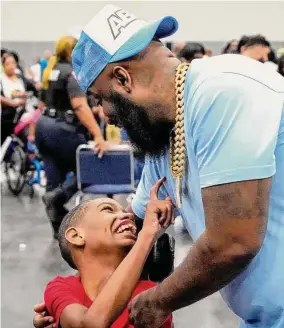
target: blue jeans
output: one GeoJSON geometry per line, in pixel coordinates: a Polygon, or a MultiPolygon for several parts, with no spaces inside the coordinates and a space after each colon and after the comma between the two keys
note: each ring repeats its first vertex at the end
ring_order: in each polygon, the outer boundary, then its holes
{"type": "Polygon", "coordinates": [[[46,116],[42,116],[37,123],[36,130],[36,144],[45,164],[45,169],[47,180],[47,191],[51,191],[60,186],[63,191],[67,202],[77,191],[77,183],[76,174],[67,179],[65,178],[69,172],[76,172],[76,150],[79,145],[88,143],[84,134],[79,132],[77,127],[69,124],[62,120],[48,117],[46,116]]]}

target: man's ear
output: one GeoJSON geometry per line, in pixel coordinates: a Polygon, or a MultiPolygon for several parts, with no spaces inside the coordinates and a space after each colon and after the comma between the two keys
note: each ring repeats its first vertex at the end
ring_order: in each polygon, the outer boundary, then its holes
{"type": "Polygon", "coordinates": [[[129,73],[124,67],[120,66],[114,66],[112,71],[113,75],[114,82],[119,90],[119,88],[123,88],[127,93],[131,92],[132,86],[132,81],[131,77],[129,73]]]}
{"type": "Polygon", "coordinates": [[[65,237],[69,243],[76,246],[80,246],[80,247],[85,245],[84,233],[83,233],[82,229],[77,228],[73,227],[69,227],[65,233],[65,237]]]}

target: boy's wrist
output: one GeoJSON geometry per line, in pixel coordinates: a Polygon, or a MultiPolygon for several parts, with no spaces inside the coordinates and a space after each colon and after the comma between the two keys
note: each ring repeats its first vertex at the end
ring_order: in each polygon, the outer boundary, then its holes
{"type": "Polygon", "coordinates": [[[147,245],[153,246],[157,238],[156,234],[152,233],[154,232],[148,229],[142,228],[143,229],[139,232],[138,237],[139,240],[147,245]]]}

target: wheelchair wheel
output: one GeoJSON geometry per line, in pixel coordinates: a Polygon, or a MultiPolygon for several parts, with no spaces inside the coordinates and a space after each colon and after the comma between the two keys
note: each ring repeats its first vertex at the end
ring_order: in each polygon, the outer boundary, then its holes
{"type": "Polygon", "coordinates": [[[5,171],[8,187],[12,194],[17,195],[16,196],[20,194],[26,182],[27,170],[27,156],[24,151],[22,147],[20,145],[16,145],[11,152],[11,153],[8,160],[5,164],[5,171]]]}

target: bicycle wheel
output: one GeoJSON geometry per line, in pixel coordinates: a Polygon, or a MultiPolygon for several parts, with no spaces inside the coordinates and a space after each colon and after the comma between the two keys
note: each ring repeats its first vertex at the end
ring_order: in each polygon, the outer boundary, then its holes
{"type": "Polygon", "coordinates": [[[11,152],[11,153],[8,160],[5,164],[5,171],[8,187],[11,192],[15,195],[19,195],[24,187],[26,181],[27,171],[27,156],[23,149],[20,145],[15,145],[11,152]]]}

